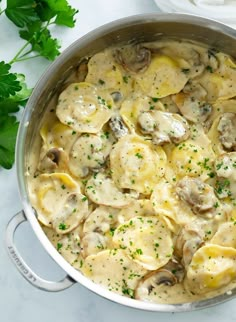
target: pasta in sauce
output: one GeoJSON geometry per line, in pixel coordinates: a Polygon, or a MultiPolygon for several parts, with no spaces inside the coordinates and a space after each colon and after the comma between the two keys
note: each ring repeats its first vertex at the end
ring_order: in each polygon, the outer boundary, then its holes
{"type": "Polygon", "coordinates": [[[45,232],[60,254],[73,266],[90,279],[114,292],[136,299],[160,303],[179,303],[193,301],[213,296],[232,289],[236,279],[236,78],[236,64],[232,57],[200,44],[183,40],[164,39],[154,42],[108,48],[94,55],[86,63],[86,74],[82,75],[79,67],[78,72],[60,94],[53,111],[47,111],[40,130],[40,151],[33,153],[30,162],[29,186],[30,198],[45,232]]]}

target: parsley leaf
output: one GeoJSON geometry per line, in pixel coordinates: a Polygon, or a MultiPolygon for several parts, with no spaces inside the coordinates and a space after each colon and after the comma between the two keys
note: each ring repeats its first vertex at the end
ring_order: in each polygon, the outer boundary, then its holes
{"type": "Polygon", "coordinates": [[[31,88],[29,89],[25,81],[25,75],[21,74],[16,74],[17,78],[17,80],[20,84],[21,88],[21,90],[16,93],[15,94],[15,95],[10,97],[10,100],[13,102],[20,102],[20,105],[23,106],[24,106],[27,100],[31,94],[32,90],[31,88]]]}
{"type": "Polygon", "coordinates": [[[42,21],[48,21],[55,17],[54,23],[60,25],[64,25],[68,27],[74,27],[75,23],[75,19],[74,17],[78,12],[78,10],[74,9],[70,6],[68,4],[66,0],[36,0],[37,4],[36,10],[38,14],[38,15],[42,21]]]}
{"type": "Polygon", "coordinates": [[[74,17],[77,12],[78,14],[78,11],[69,6],[68,6],[67,10],[59,13],[57,15],[55,22],[58,25],[63,25],[71,28],[75,26],[75,21],[74,17]]]}
{"type": "MultiPolygon", "coordinates": [[[[18,90],[14,95],[10,95],[6,98],[2,98],[0,101],[0,166],[1,166],[7,169],[11,168],[14,162],[14,156],[16,137],[19,124],[15,116],[11,114],[18,112],[21,106],[24,106],[31,92],[32,91],[26,87],[24,75],[20,74],[14,74],[16,80],[17,78],[19,92],[18,90]]],[[[15,93],[12,90],[11,93],[15,93]]]]}
{"type": "Polygon", "coordinates": [[[31,51],[35,51],[39,53],[41,57],[42,56],[52,61],[60,54],[59,50],[60,46],[58,40],[51,37],[50,31],[46,28],[40,28],[40,23],[36,22],[27,26],[27,29],[23,30],[20,31],[20,35],[21,37],[29,42],[31,46],[31,51]]]}
{"type": "Polygon", "coordinates": [[[7,0],[7,7],[5,12],[8,18],[17,26],[21,28],[22,28],[29,23],[39,20],[39,18],[35,10],[35,5],[36,5],[34,0],[7,0]]]}
{"type": "Polygon", "coordinates": [[[17,79],[17,75],[9,72],[11,67],[11,65],[7,64],[3,61],[1,61],[0,64],[0,101],[5,98],[7,98],[11,95],[13,95],[17,92],[21,90],[21,87],[19,82],[17,79]]]}
{"type": "Polygon", "coordinates": [[[0,124],[0,165],[7,169],[11,168],[14,162],[14,156],[16,137],[19,124],[17,121],[15,116],[10,116],[6,115],[5,117],[1,117],[0,124]]]}

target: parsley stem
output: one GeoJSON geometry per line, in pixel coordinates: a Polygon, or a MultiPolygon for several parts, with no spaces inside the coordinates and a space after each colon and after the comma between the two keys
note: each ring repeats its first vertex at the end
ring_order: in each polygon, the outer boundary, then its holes
{"type": "Polygon", "coordinates": [[[21,54],[24,50],[30,43],[28,40],[17,53],[9,63],[9,64],[13,65],[11,64],[15,64],[14,63],[19,61],[18,59],[21,54]]]}
{"type": "Polygon", "coordinates": [[[39,54],[37,55],[25,57],[21,56],[21,57],[15,60],[15,62],[20,62],[28,60],[42,56],[39,54]]]}
{"type": "Polygon", "coordinates": [[[29,50],[23,54],[18,57],[17,60],[18,61],[20,61],[18,60],[28,55],[32,52],[32,49],[29,50]]]}

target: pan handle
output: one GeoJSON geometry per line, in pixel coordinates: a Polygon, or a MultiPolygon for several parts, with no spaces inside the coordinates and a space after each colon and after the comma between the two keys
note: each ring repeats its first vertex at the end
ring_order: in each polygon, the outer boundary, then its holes
{"type": "Polygon", "coordinates": [[[18,226],[27,220],[26,216],[22,210],[13,217],[9,222],[6,229],[6,234],[5,238],[7,250],[10,257],[16,267],[25,279],[34,286],[42,290],[52,292],[56,292],[64,290],[76,283],[72,278],[68,275],[63,279],[57,282],[45,280],[40,277],[35,273],[32,270],[24,261],[14,243],[14,238],[15,232],[18,226]]]}

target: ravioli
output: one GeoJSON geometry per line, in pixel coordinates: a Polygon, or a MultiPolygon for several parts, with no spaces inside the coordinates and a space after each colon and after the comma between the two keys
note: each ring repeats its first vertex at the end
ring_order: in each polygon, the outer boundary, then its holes
{"type": "Polygon", "coordinates": [[[88,67],[88,73],[85,80],[90,83],[95,84],[102,89],[107,89],[111,94],[115,92],[121,92],[121,99],[131,92],[133,83],[133,80],[130,74],[125,71],[122,67],[115,62],[112,54],[108,49],[103,52],[97,53],[89,60],[88,67]],[[98,67],[102,65],[104,67],[101,69],[98,67]]]}
{"type": "Polygon", "coordinates": [[[189,267],[187,271],[187,275],[186,282],[187,286],[192,292],[197,293],[203,293],[208,291],[212,291],[230,283],[236,276],[236,267],[235,263],[236,259],[236,249],[229,247],[223,247],[221,246],[208,244],[208,245],[201,247],[194,255],[189,267]]]}
{"type": "Polygon", "coordinates": [[[36,178],[38,187],[34,191],[33,205],[36,207],[39,220],[46,226],[51,226],[58,232],[64,234],[72,230],[78,226],[81,221],[89,213],[87,200],[84,200],[85,196],[81,194],[79,184],[72,179],[67,173],[54,173],[52,174],[43,174],[36,178]]]}
{"type": "Polygon", "coordinates": [[[182,70],[183,66],[183,60],[178,59],[162,55],[158,56],[153,58],[150,65],[146,71],[140,75],[137,75],[135,78],[136,82],[140,87],[145,94],[154,97],[162,98],[167,96],[173,94],[177,93],[183,89],[188,80],[187,76],[182,70]]]}
{"type": "Polygon", "coordinates": [[[146,141],[141,137],[133,135],[128,135],[119,140],[119,141],[114,147],[110,155],[110,161],[113,181],[121,188],[132,189],[144,194],[150,194],[156,183],[160,178],[164,176],[165,171],[166,159],[165,153],[161,147],[155,147],[148,141],[146,141]]]}
{"type": "Polygon", "coordinates": [[[135,217],[121,225],[116,228],[114,235],[113,240],[115,244],[118,248],[122,248],[127,255],[137,263],[146,269],[151,270],[155,270],[161,267],[167,263],[172,255],[173,249],[173,244],[170,232],[163,221],[157,216],[147,216],[143,217],[135,217]]]}
{"type": "Polygon", "coordinates": [[[115,249],[111,250],[105,250],[95,255],[88,256],[83,263],[81,270],[84,274],[86,276],[96,283],[100,284],[107,287],[111,291],[121,294],[127,295],[132,298],[134,298],[134,291],[137,285],[138,281],[146,272],[146,270],[142,268],[137,264],[126,256],[123,250],[119,249],[115,249]]]}
{"type": "Polygon", "coordinates": [[[83,83],[74,83],[69,85],[60,95],[56,109],[56,113],[61,122],[71,127],[72,129],[81,133],[98,133],[106,122],[107,122],[112,115],[112,111],[114,107],[114,103],[112,98],[107,91],[102,90],[98,90],[97,87],[89,83],[81,82],[83,83]]]}

